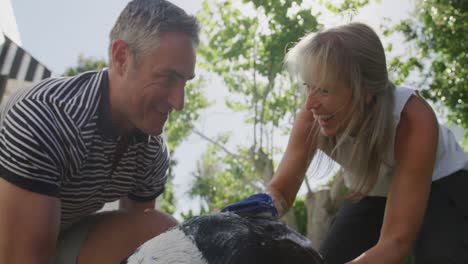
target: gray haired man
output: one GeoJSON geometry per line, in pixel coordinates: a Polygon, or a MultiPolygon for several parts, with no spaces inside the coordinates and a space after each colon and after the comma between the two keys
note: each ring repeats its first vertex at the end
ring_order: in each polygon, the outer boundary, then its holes
{"type": "Polygon", "coordinates": [[[186,82],[194,77],[199,28],[197,20],[175,5],[165,0],[132,0],[123,10],[111,31],[109,51],[110,67],[102,71],[88,72],[69,78],[53,78],[47,79],[11,97],[0,114],[0,251],[0,263],[117,263],[136,249],[140,244],[177,224],[173,217],[155,210],[155,200],[164,190],[169,162],[169,153],[162,133],[169,114],[174,110],[181,110],[184,105],[184,89],[186,82]],[[98,212],[105,203],[120,200],[118,211],[98,212]]]}

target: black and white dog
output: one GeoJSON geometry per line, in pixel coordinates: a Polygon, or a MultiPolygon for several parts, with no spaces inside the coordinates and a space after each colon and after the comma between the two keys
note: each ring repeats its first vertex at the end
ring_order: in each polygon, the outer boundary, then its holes
{"type": "Polygon", "coordinates": [[[130,256],[121,262],[121,264],[170,264],[174,263],[185,264],[284,264],[288,263],[301,264],[320,264],[324,263],[320,255],[312,248],[309,240],[281,223],[270,218],[241,216],[231,213],[216,214],[196,217],[146,242],[130,256]]]}

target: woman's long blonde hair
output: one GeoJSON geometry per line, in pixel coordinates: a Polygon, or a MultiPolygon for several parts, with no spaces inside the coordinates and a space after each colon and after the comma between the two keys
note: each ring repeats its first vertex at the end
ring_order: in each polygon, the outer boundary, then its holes
{"type": "Polygon", "coordinates": [[[297,43],[286,55],[285,64],[290,72],[306,83],[313,83],[318,86],[325,85],[339,81],[352,90],[352,105],[349,114],[349,123],[338,135],[329,138],[320,134],[318,129],[314,129],[313,139],[317,141],[315,145],[330,157],[336,160],[340,145],[350,138],[354,139],[346,160],[342,166],[348,170],[354,177],[351,188],[352,192],[351,197],[359,198],[369,193],[377,181],[382,164],[389,164],[388,155],[393,147],[394,130],[393,125],[394,93],[395,86],[389,81],[384,48],[377,34],[367,25],[360,23],[350,23],[313,34],[308,34],[297,43]]]}

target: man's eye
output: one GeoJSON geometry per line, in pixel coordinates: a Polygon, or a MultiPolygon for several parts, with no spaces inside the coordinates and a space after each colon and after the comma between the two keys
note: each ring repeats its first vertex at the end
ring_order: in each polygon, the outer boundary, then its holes
{"type": "Polygon", "coordinates": [[[176,74],[170,73],[165,76],[165,77],[167,84],[168,85],[170,86],[175,84],[178,80],[178,76],[176,74]]]}

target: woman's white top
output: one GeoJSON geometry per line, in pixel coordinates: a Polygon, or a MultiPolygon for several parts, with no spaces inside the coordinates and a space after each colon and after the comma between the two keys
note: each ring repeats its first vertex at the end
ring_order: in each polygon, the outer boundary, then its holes
{"type": "MultiPolygon", "coordinates": [[[[435,181],[451,174],[459,170],[464,169],[468,170],[468,154],[464,152],[457,142],[452,132],[445,126],[439,124],[438,140],[436,156],[432,177],[432,181],[435,181]]],[[[387,196],[394,172],[391,168],[395,164],[394,151],[392,147],[387,156],[391,166],[385,165],[381,166],[378,180],[368,196],[387,196]]],[[[400,120],[400,116],[403,109],[411,95],[415,93],[415,90],[398,86],[395,90],[395,107],[393,112],[394,122],[393,128],[396,130],[400,120]]],[[[353,140],[351,137],[337,149],[337,163],[344,164],[350,152],[353,140]]],[[[349,189],[352,185],[355,176],[344,168],[344,178],[345,184],[349,189]]],[[[395,145],[395,138],[391,138],[392,144],[395,145]]]]}

